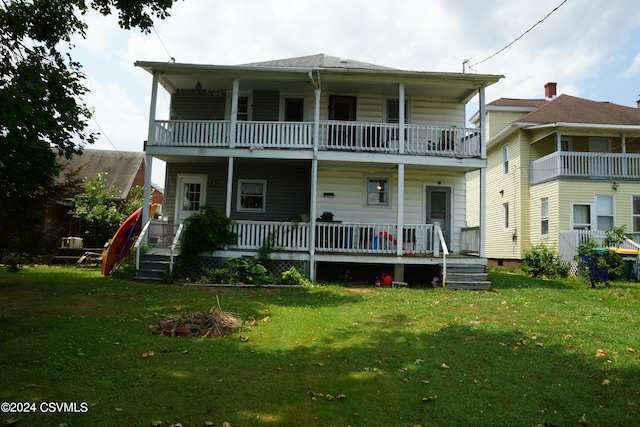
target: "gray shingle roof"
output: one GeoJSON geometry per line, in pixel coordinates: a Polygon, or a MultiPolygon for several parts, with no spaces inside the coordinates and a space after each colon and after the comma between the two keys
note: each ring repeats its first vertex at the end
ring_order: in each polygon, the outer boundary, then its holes
{"type": "Polygon", "coordinates": [[[122,199],[126,198],[138,171],[144,164],[144,152],[132,152],[89,149],[83,149],[83,154],[79,156],[74,156],[69,160],[60,157],[59,162],[66,170],[78,171],[78,178],[82,179],[95,177],[99,172],[107,172],[106,185],[110,188],[117,188],[116,198],[122,199]]]}
{"type": "Polygon", "coordinates": [[[397,69],[358,61],[354,60],[326,55],[321,53],[321,54],[312,55],[292,58],[251,63],[240,65],[250,66],[284,68],[309,68],[332,69],[353,69],[376,70],[397,70],[397,69]]]}

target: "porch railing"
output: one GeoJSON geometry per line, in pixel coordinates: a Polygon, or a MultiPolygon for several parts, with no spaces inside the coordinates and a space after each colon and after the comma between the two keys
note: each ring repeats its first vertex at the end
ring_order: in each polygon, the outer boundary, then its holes
{"type": "MultiPolygon", "coordinates": [[[[579,246],[591,239],[596,242],[599,246],[604,246],[604,241],[606,237],[606,231],[602,230],[574,230],[561,232],[558,246],[559,254],[565,262],[573,262],[579,246]]],[[[640,243],[640,233],[629,233],[633,238],[623,242],[620,246],[621,249],[637,250],[637,247],[640,243]]]]}
{"type": "MultiPolygon", "coordinates": [[[[342,223],[318,222],[316,226],[315,240],[314,245],[317,252],[361,254],[397,254],[397,225],[388,224],[342,223]]],[[[230,249],[251,250],[258,250],[266,241],[275,248],[290,251],[307,251],[309,247],[309,223],[272,222],[252,221],[237,221],[233,230],[239,236],[236,245],[230,245],[230,249]]],[[[434,243],[433,224],[419,224],[417,225],[405,225],[403,230],[402,249],[403,254],[429,254],[434,252],[433,241],[434,243]]]]}
{"type": "Polygon", "coordinates": [[[238,236],[236,245],[229,245],[230,248],[244,250],[259,250],[266,242],[275,248],[290,251],[303,251],[308,250],[309,244],[309,223],[250,221],[238,221],[233,225],[233,230],[238,236]]]}
{"type": "Polygon", "coordinates": [[[480,251],[480,227],[465,227],[461,229],[461,247],[460,252],[464,254],[474,254],[479,255],[480,251]]]}
{"type": "Polygon", "coordinates": [[[530,184],[535,184],[560,177],[621,179],[640,179],[640,154],[620,153],[569,152],[555,152],[531,162],[530,171],[530,184]]]}
{"type": "MultiPolygon", "coordinates": [[[[237,147],[258,149],[269,148],[313,149],[314,124],[309,122],[284,122],[240,121],[236,123],[235,138],[231,142],[231,121],[157,120],[154,140],[149,145],[162,146],[228,147],[237,147]]],[[[400,153],[399,124],[344,121],[320,121],[318,148],[322,150],[333,150],[400,153]]],[[[403,151],[408,154],[459,157],[480,157],[480,139],[478,129],[407,124],[405,130],[403,151]]]]}

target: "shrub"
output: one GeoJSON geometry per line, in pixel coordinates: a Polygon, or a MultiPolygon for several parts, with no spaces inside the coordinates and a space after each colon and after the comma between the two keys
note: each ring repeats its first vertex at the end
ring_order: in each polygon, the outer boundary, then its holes
{"type": "Polygon", "coordinates": [[[204,205],[200,211],[194,213],[184,221],[184,227],[181,238],[181,246],[179,262],[180,270],[183,275],[190,276],[198,274],[197,270],[200,253],[222,249],[229,244],[236,243],[237,235],[230,229],[234,221],[220,212],[214,207],[204,205]]]}
{"type": "Polygon", "coordinates": [[[569,272],[569,265],[562,260],[555,248],[549,248],[544,242],[529,248],[525,254],[521,268],[522,271],[531,276],[536,277],[544,277],[548,278],[567,277],[569,272]]]}
{"type": "Polygon", "coordinates": [[[310,281],[295,267],[291,267],[289,270],[282,272],[280,277],[278,283],[282,285],[299,286],[310,286],[310,281]]]}
{"type": "Polygon", "coordinates": [[[621,256],[611,249],[598,247],[598,245],[594,240],[590,239],[581,244],[578,249],[578,254],[576,257],[579,263],[581,276],[590,282],[592,288],[595,288],[597,283],[604,283],[605,285],[614,277],[622,273],[624,263],[621,256]]]}

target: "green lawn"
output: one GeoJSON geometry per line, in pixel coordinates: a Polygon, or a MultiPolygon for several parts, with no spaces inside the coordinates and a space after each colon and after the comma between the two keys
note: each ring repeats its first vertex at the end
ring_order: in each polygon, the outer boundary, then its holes
{"type": "Polygon", "coordinates": [[[542,281],[503,271],[492,271],[493,292],[481,292],[415,289],[352,288],[330,285],[301,289],[224,289],[142,284],[102,277],[96,270],[37,267],[12,274],[0,269],[0,402],[35,402],[37,413],[1,413],[0,420],[26,426],[50,425],[87,426],[149,426],[160,420],[165,427],[179,422],[185,427],[210,425],[255,426],[538,426],[633,426],[640,420],[640,284],[618,283],[593,290],[580,281],[542,281]],[[219,305],[247,321],[241,332],[222,339],[169,338],[151,334],[147,327],[169,315],[208,310],[219,305]],[[79,413],[41,412],[42,402],[76,402],[79,413]],[[138,357],[153,350],[154,356],[138,357]]]}

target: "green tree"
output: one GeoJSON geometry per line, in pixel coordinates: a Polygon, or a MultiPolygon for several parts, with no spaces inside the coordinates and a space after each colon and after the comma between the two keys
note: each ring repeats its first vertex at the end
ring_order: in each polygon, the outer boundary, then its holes
{"type": "Polygon", "coordinates": [[[582,243],[578,248],[578,254],[576,258],[580,264],[580,270],[583,277],[588,280],[594,289],[598,283],[606,284],[612,279],[621,275],[623,270],[624,264],[622,257],[610,248],[617,247],[627,238],[625,231],[625,226],[620,226],[606,231],[606,235],[603,242],[605,247],[600,247],[594,240],[590,239],[582,243]]]}
{"type": "Polygon", "coordinates": [[[118,14],[120,27],[125,29],[138,28],[145,32],[151,31],[154,18],[163,19],[169,16],[167,11],[177,0],[27,0],[0,0],[0,211],[18,213],[11,221],[13,229],[27,232],[33,228],[32,221],[23,221],[19,213],[32,208],[55,192],[55,180],[61,168],[55,157],[62,156],[68,158],[81,153],[83,145],[94,143],[96,135],[85,131],[92,112],[82,99],[86,92],[81,64],[73,60],[71,38],[75,35],[85,36],[87,25],[83,17],[91,8],[105,15],[118,14]]]}
{"type": "Polygon", "coordinates": [[[142,194],[142,187],[134,187],[130,192],[128,199],[123,202],[114,198],[119,189],[113,188],[108,189],[106,185],[107,173],[102,172],[86,181],[83,194],[77,195],[73,198],[74,204],[73,216],[84,221],[89,228],[91,234],[100,242],[105,242],[109,240],[123,221],[143,204],[142,194]]]}

